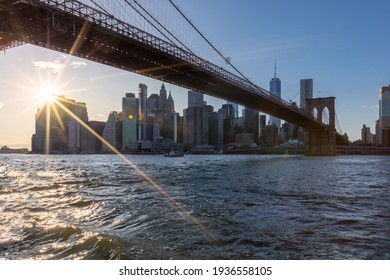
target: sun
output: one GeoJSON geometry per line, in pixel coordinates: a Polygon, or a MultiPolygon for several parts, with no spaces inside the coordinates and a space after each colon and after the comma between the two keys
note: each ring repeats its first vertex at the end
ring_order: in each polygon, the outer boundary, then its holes
{"type": "Polygon", "coordinates": [[[40,90],[40,93],[42,102],[47,103],[52,103],[56,100],[57,96],[57,94],[56,96],[57,90],[54,88],[48,87],[40,90]]]}

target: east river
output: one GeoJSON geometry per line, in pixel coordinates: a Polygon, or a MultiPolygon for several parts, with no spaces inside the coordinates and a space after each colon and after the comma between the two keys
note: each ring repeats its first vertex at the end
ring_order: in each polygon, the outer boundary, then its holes
{"type": "Polygon", "coordinates": [[[390,156],[360,156],[313,157],[293,156],[243,155],[186,155],[180,158],[167,158],[159,155],[147,156],[126,155],[125,160],[114,155],[0,155],[0,260],[15,259],[390,259],[390,156]]]}

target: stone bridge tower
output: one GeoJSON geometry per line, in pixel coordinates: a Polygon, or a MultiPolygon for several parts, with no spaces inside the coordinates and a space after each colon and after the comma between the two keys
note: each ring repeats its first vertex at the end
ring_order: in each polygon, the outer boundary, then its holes
{"type": "Polygon", "coordinates": [[[335,117],[335,96],[326,98],[306,99],[306,104],[305,110],[313,115],[319,122],[323,123],[325,128],[311,129],[305,129],[305,154],[313,156],[320,155],[336,155],[336,140],[335,117]],[[329,114],[328,124],[325,124],[323,118],[323,114],[326,109],[328,110],[329,114]]]}

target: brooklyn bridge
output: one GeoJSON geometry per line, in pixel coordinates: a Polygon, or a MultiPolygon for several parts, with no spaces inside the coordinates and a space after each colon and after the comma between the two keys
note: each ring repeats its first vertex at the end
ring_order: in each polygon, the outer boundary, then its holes
{"type": "MultiPolygon", "coordinates": [[[[152,15],[148,10],[136,1],[99,1],[87,0],[82,1],[60,0],[0,0],[0,49],[4,50],[24,44],[31,44],[93,61],[160,80],[236,103],[255,110],[274,116],[302,127],[305,131],[305,150],[307,155],[334,155],[338,144],[344,144],[349,141],[336,130],[335,97],[307,99],[305,109],[299,108],[295,105],[273,95],[268,91],[254,84],[233,66],[228,59],[224,58],[225,62],[234,68],[237,73],[233,73],[196,54],[188,45],[183,44],[179,38],[157,21],[148,21],[148,28],[142,28],[135,26],[123,17],[118,9],[118,2],[129,9],[136,11],[142,10],[142,15],[152,15]],[[325,124],[321,113],[327,109],[330,118],[325,124]],[[147,30],[150,26],[161,30],[160,35],[147,30]],[[312,111],[318,112],[316,117],[312,111]]],[[[178,16],[183,16],[182,12],[173,2],[169,1],[177,11],[178,16]]],[[[219,54],[218,50],[210,44],[219,54]]]]}

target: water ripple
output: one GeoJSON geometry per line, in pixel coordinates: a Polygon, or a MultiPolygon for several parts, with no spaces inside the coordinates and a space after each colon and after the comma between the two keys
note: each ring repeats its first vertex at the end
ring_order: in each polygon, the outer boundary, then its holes
{"type": "Polygon", "coordinates": [[[27,155],[0,155],[0,258],[7,259],[390,259],[390,195],[388,170],[390,166],[390,159],[386,157],[341,157],[307,158],[299,156],[219,155],[211,156],[186,156],[177,160],[168,160],[162,156],[128,156],[138,167],[155,181],[170,197],[164,196],[116,156],[108,155],[73,155],[51,156],[27,155]],[[192,222],[185,216],[189,214],[198,222],[192,222]]]}

